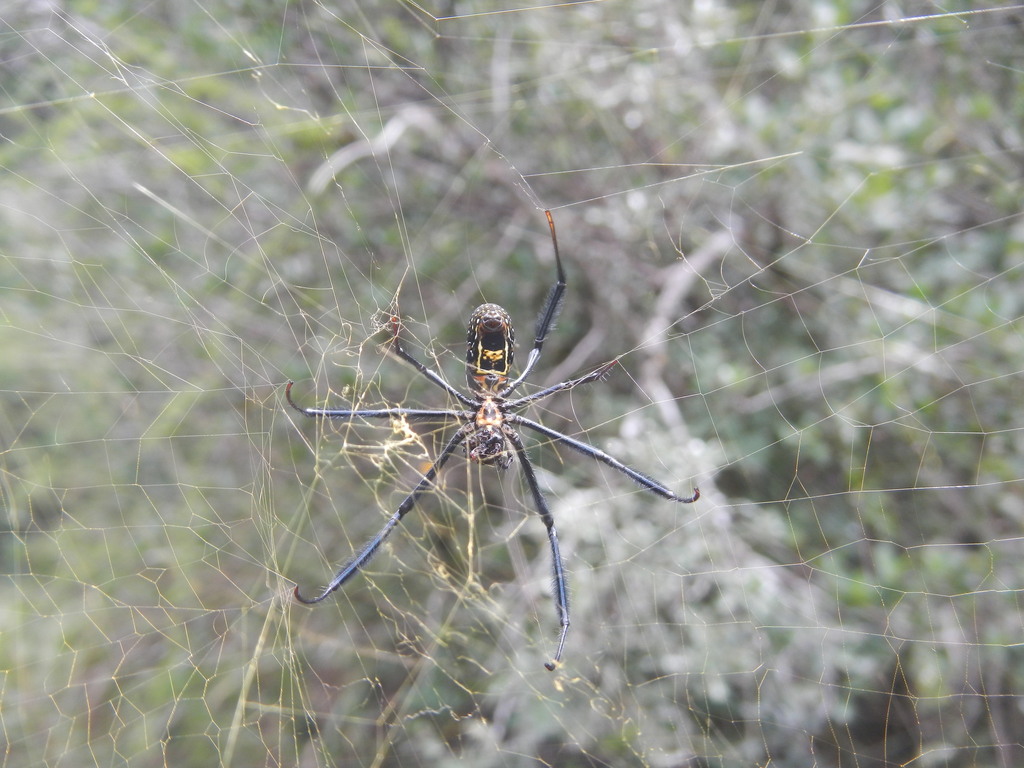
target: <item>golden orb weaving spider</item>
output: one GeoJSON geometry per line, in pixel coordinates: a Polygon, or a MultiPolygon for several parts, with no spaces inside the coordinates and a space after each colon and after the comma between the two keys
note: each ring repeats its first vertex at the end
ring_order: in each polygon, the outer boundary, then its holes
{"type": "Polygon", "coordinates": [[[601,379],[619,362],[615,359],[579,378],[558,383],[531,394],[515,398],[509,397],[529,376],[538,362],[543,345],[559,312],[566,286],[552,215],[545,210],[553,242],[557,276],[537,321],[534,343],[522,373],[510,381],[514,352],[514,331],[509,314],[497,304],[482,304],[471,314],[468,331],[467,372],[468,396],[453,387],[438,373],[426,367],[402,347],[399,337],[401,327],[399,317],[391,317],[389,350],[465,406],[466,410],[405,408],[351,409],[304,408],[294,402],[291,392],[294,381],[287,382],[285,393],[288,404],[306,417],[334,419],[390,419],[398,417],[414,421],[459,420],[463,425],[454,433],[431,466],[381,530],[346,563],[316,597],[305,599],[295,587],[295,598],[306,605],[320,603],[357,573],[370,559],[433,482],[438,473],[460,444],[470,461],[506,469],[517,457],[533,499],[548,533],[554,574],[554,598],[560,625],[560,636],[554,658],[544,666],[553,671],[561,660],[570,623],[567,584],[553,517],[538,483],[536,472],[516,427],[525,428],[620,471],[647,490],[668,500],[687,504],[695,502],[701,494],[696,487],[691,496],[681,496],[645,474],[630,467],[601,450],[516,413],[523,408],[556,393],[601,379]]]}

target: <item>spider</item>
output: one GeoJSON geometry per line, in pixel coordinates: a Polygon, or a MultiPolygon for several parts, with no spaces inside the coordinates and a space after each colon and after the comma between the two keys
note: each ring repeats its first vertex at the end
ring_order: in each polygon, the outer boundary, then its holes
{"type": "Polygon", "coordinates": [[[553,243],[557,276],[537,320],[534,343],[520,376],[510,379],[514,353],[514,330],[508,312],[496,304],[486,303],[476,308],[470,317],[467,342],[467,394],[456,389],[440,374],[430,369],[403,348],[399,337],[401,326],[398,316],[391,316],[388,349],[466,408],[424,409],[397,407],[374,409],[303,408],[292,399],[293,380],[287,382],[285,393],[288,404],[306,417],[334,419],[383,419],[402,418],[414,421],[458,420],[461,424],[423,476],[380,531],[356,552],[316,597],[306,598],[295,588],[294,597],[307,606],[321,602],[363,568],[418,500],[432,485],[438,473],[461,444],[468,460],[506,470],[517,457],[539,515],[547,529],[554,574],[554,598],[561,630],[555,655],[544,667],[553,671],[561,661],[570,623],[567,581],[553,517],[540,486],[532,463],[516,427],[524,428],[616,469],[647,490],[666,499],[688,505],[701,497],[698,488],[689,496],[680,496],[659,482],[597,448],[516,413],[522,409],[556,393],[601,379],[619,362],[617,358],[583,376],[546,387],[531,394],[511,398],[512,393],[530,376],[538,362],[543,345],[559,312],[567,284],[559,252],[554,222],[550,211],[545,211],[553,243]]]}

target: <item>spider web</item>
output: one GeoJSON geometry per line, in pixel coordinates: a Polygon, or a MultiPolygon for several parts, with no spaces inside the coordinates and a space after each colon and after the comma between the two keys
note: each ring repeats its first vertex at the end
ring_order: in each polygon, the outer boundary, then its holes
{"type": "Polygon", "coordinates": [[[58,3],[14,2],[0,16],[0,290],[0,491],[3,504],[0,657],[0,764],[56,766],[596,766],[1019,765],[1022,760],[1022,416],[1022,6],[1009,4],[676,2],[648,0],[536,4],[346,2],[58,3]],[[621,357],[609,379],[547,400],[527,415],[608,451],[684,494],[701,487],[697,505],[670,505],[597,463],[526,436],[556,519],[570,578],[573,622],[562,667],[545,672],[557,635],[546,536],[518,472],[470,466],[458,456],[365,571],[315,610],[291,600],[296,583],[309,595],[385,521],[450,436],[453,425],[312,423],[284,406],[285,381],[303,405],[449,407],[446,394],[382,351],[387,318],[400,314],[407,348],[461,388],[466,316],[485,299],[507,307],[517,323],[521,363],[555,269],[543,209],[553,209],[569,283],[565,307],[526,393],[621,357]]]}

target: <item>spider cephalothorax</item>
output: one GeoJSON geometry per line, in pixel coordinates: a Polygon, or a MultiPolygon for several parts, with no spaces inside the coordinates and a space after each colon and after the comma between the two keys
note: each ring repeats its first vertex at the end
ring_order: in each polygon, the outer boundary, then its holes
{"type": "Polygon", "coordinates": [[[472,313],[468,331],[467,371],[468,395],[452,387],[442,375],[428,368],[403,348],[399,336],[402,327],[397,316],[391,318],[392,340],[388,348],[466,408],[460,409],[421,409],[398,407],[375,409],[325,409],[300,407],[291,397],[293,382],[289,381],[284,392],[290,406],[307,417],[338,419],[375,418],[385,419],[402,418],[412,421],[454,421],[462,422],[433,463],[378,534],[368,541],[338,572],[316,598],[303,598],[296,587],[294,595],[301,603],[312,604],[323,601],[366,564],[424,491],[431,487],[439,471],[461,444],[469,460],[506,469],[517,457],[540,517],[546,526],[553,561],[555,600],[561,629],[556,654],[545,666],[552,671],[561,659],[570,622],[567,585],[554,520],[517,427],[521,427],[599,461],[627,475],[645,489],[666,499],[689,504],[700,498],[699,489],[689,496],[678,495],[662,484],[595,447],[518,414],[526,406],[556,393],[600,379],[617,363],[616,359],[581,377],[553,385],[528,395],[510,399],[511,393],[527,379],[539,359],[543,345],[558,313],[566,286],[552,215],[548,210],[547,217],[554,247],[557,275],[537,322],[534,344],[521,375],[510,382],[509,377],[514,355],[514,332],[508,312],[496,304],[483,304],[472,313]]]}
{"type": "Polygon", "coordinates": [[[484,396],[475,418],[475,428],[467,435],[464,447],[466,456],[472,461],[487,465],[494,465],[506,470],[513,460],[513,452],[509,450],[503,414],[495,396],[484,396]]]}

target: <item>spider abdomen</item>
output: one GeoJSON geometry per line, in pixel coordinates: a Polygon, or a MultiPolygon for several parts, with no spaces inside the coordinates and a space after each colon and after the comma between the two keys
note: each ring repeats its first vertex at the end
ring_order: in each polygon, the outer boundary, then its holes
{"type": "Polygon", "coordinates": [[[498,304],[487,303],[476,308],[470,318],[467,339],[467,384],[473,391],[496,393],[507,381],[514,357],[514,331],[509,313],[498,304]]]}

